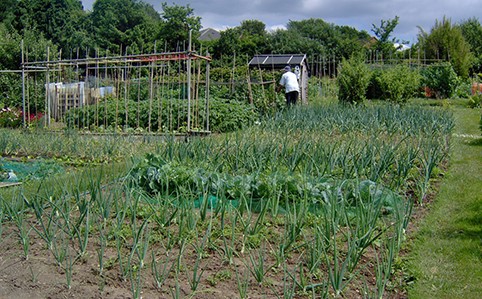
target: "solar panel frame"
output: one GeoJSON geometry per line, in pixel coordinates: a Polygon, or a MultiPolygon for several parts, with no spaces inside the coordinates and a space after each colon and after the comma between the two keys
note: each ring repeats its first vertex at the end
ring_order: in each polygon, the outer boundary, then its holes
{"type": "Polygon", "coordinates": [[[256,55],[252,58],[248,64],[250,66],[266,67],[281,68],[287,65],[301,65],[306,58],[306,54],[262,54],[260,55],[256,55]]]}

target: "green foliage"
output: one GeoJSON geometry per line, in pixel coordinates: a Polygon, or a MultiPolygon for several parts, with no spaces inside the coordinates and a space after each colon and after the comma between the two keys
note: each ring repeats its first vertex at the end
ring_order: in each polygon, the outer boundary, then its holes
{"type": "Polygon", "coordinates": [[[383,69],[379,72],[375,72],[375,80],[380,91],[381,98],[396,103],[405,103],[408,99],[413,97],[415,93],[419,88],[420,84],[420,76],[419,72],[405,65],[396,65],[396,66],[383,69]]]}
{"type": "Polygon", "coordinates": [[[92,13],[89,16],[95,35],[95,44],[100,47],[101,53],[107,51],[110,53],[120,53],[120,46],[128,46],[142,50],[152,49],[154,41],[158,33],[160,18],[151,5],[141,2],[129,0],[99,0],[94,2],[92,13]]]}
{"type": "Polygon", "coordinates": [[[317,41],[301,35],[298,31],[290,30],[278,29],[270,34],[270,47],[274,53],[305,53],[309,56],[314,55],[318,53],[323,53],[327,52],[325,48],[317,41]]]}
{"type": "Polygon", "coordinates": [[[213,57],[220,60],[231,63],[235,59],[238,61],[246,61],[256,54],[269,52],[270,50],[268,46],[268,36],[265,28],[265,24],[256,20],[245,20],[237,27],[227,29],[221,32],[220,39],[215,43],[213,57]]]}
{"type": "Polygon", "coordinates": [[[459,83],[459,79],[451,64],[449,63],[438,63],[430,65],[421,71],[422,77],[422,85],[428,87],[433,94],[437,98],[449,98],[453,96],[456,89],[459,83]]]}
{"type": "MultiPolygon", "coordinates": [[[[15,31],[10,24],[0,23],[0,68],[4,69],[15,70],[21,69],[22,55],[22,50],[21,45],[23,40],[24,44],[24,52],[28,54],[31,59],[46,60],[46,56],[45,52],[48,46],[52,52],[57,52],[57,47],[50,41],[44,38],[44,36],[40,31],[25,29],[20,33],[15,31]]],[[[19,77],[19,74],[14,75],[19,77]]]]}
{"type": "MultiPolygon", "coordinates": [[[[180,132],[185,132],[187,128],[187,100],[166,100],[143,101],[137,102],[129,99],[128,103],[120,102],[113,98],[108,98],[98,104],[80,108],[71,109],[66,113],[65,120],[69,127],[74,127],[91,129],[95,130],[99,128],[104,129],[111,128],[115,130],[119,128],[130,129],[148,130],[150,125],[150,131],[169,132],[175,131],[180,132]]],[[[251,106],[245,103],[220,99],[210,99],[210,109],[209,113],[210,131],[215,132],[226,132],[233,131],[252,124],[256,118],[256,114],[251,106]]],[[[196,103],[192,102],[192,112],[191,119],[193,123],[191,129],[204,129],[206,118],[205,109],[205,101],[203,100],[196,103]],[[199,114],[194,112],[194,104],[199,108],[199,114]]]]}
{"type": "Polygon", "coordinates": [[[165,1],[162,5],[162,16],[163,22],[161,23],[160,36],[165,42],[167,47],[171,51],[187,50],[187,46],[181,47],[182,43],[188,42],[189,31],[191,29],[195,38],[201,28],[201,18],[194,15],[194,11],[189,5],[183,6],[174,4],[170,7],[165,1]]]}
{"type": "MultiPolygon", "coordinates": [[[[334,24],[328,23],[321,19],[310,18],[312,19],[297,21],[289,21],[287,27],[289,32],[293,32],[291,39],[284,40],[285,46],[292,44],[294,45],[298,44],[300,47],[293,49],[299,51],[289,51],[284,53],[305,53],[310,56],[322,54],[328,54],[346,58],[364,51],[364,45],[369,41],[370,37],[368,33],[364,31],[360,31],[348,26],[339,26],[334,24]]],[[[275,50],[284,45],[278,45],[272,48],[275,50]]]]}
{"type": "Polygon", "coordinates": [[[264,70],[256,69],[248,70],[247,65],[232,67],[227,66],[212,68],[210,75],[211,82],[210,95],[216,98],[222,98],[235,100],[240,102],[251,103],[260,115],[264,115],[274,113],[279,109],[285,107],[285,99],[283,94],[275,92],[275,87],[280,77],[279,71],[264,70]],[[248,75],[251,82],[248,89],[246,80],[248,75]],[[270,82],[268,85],[266,82],[270,82]]]}
{"type": "Polygon", "coordinates": [[[392,34],[399,22],[399,17],[397,16],[393,19],[385,20],[381,20],[380,25],[381,26],[377,26],[372,23],[372,31],[377,38],[377,40],[375,45],[375,49],[378,53],[378,55],[382,55],[382,57],[392,57],[396,52],[396,48],[393,44],[400,42],[395,38],[391,38],[392,34]]]}
{"type": "Polygon", "coordinates": [[[18,69],[21,62],[21,53],[19,43],[20,45],[21,38],[19,34],[9,28],[4,23],[0,23],[0,69],[18,69]]]}
{"type": "Polygon", "coordinates": [[[471,88],[472,84],[470,80],[460,80],[460,81],[456,88],[455,92],[454,97],[464,99],[469,98],[471,95],[471,88]]]}
{"type": "Polygon", "coordinates": [[[482,107],[482,94],[476,94],[471,96],[470,96],[468,100],[468,104],[467,104],[469,108],[478,108],[482,107]]]}
{"type": "Polygon", "coordinates": [[[421,30],[418,37],[418,42],[421,48],[425,53],[427,59],[441,59],[451,63],[456,73],[463,78],[468,78],[470,68],[473,56],[470,50],[470,46],[464,38],[461,29],[457,26],[452,25],[451,20],[444,17],[442,21],[436,21],[434,26],[429,34],[421,30]]]}
{"type": "Polygon", "coordinates": [[[257,115],[254,108],[245,102],[225,100],[218,99],[220,100],[210,100],[212,105],[210,108],[210,127],[212,132],[231,132],[253,124],[257,117],[257,115]]]}
{"type": "Polygon", "coordinates": [[[350,194],[354,193],[350,187],[353,177],[365,181],[359,186],[362,198],[391,202],[394,194],[382,189],[380,183],[392,190],[407,187],[407,180],[414,184],[421,184],[415,177],[427,175],[424,183],[428,183],[434,167],[444,160],[447,149],[445,142],[453,127],[451,115],[447,111],[390,105],[372,107],[330,106],[301,106],[279,113],[273,118],[263,120],[261,124],[233,134],[226,134],[219,138],[199,139],[188,143],[170,142],[156,154],[148,155],[131,174],[145,191],[151,194],[167,195],[184,194],[195,200],[202,195],[214,195],[220,198],[237,199],[264,199],[275,198],[296,202],[306,198],[310,203],[327,204],[326,194],[331,190],[337,194],[345,193],[349,204],[350,194]],[[342,180],[348,189],[335,187],[342,180]],[[391,197],[382,199],[383,195],[391,197]]]}
{"type": "Polygon", "coordinates": [[[26,30],[33,30],[45,36],[45,38],[67,51],[74,48],[89,45],[89,41],[83,38],[87,36],[86,25],[86,12],[84,12],[80,1],[74,0],[34,0],[30,1],[18,1],[14,7],[15,14],[22,17],[12,20],[11,25],[19,32],[26,30]]]}
{"type": "Polygon", "coordinates": [[[343,59],[340,66],[337,81],[339,89],[338,97],[340,102],[354,104],[360,103],[364,101],[366,97],[366,93],[370,80],[371,73],[367,65],[365,64],[362,55],[353,56],[349,59],[343,59]]]}
{"type": "Polygon", "coordinates": [[[0,75],[0,102],[1,108],[6,107],[21,107],[22,103],[22,83],[20,74],[9,73],[5,73],[0,75]]]}
{"type": "Polygon", "coordinates": [[[474,59],[471,68],[471,73],[478,73],[482,72],[482,26],[477,18],[474,17],[464,21],[459,25],[462,32],[464,38],[470,45],[471,51],[474,55],[474,59]]]}
{"type": "Polygon", "coordinates": [[[383,68],[378,68],[376,67],[371,69],[372,73],[369,84],[368,83],[367,91],[366,95],[368,99],[381,99],[383,96],[383,91],[379,83],[379,78],[383,72],[383,68]]]}
{"type": "Polygon", "coordinates": [[[369,180],[361,181],[358,186],[356,181],[344,181],[341,187],[336,180],[325,178],[318,178],[300,174],[294,174],[287,171],[274,173],[268,170],[250,174],[232,174],[225,172],[221,172],[216,169],[199,167],[196,161],[194,166],[184,162],[167,161],[159,155],[148,154],[142,161],[133,168],[130,175],[142,189],[150,194],[174,195],[181,190],[189,190],[194,200],[205,194],[216,194],[217,198],[213,198],[213,203],[221,198],[238,201],[244,197],[248,197],[255,201],[276,197],[280,197],[291,202],[297,202],[301,197],[309,196],[311,204],[318,204],[326,202],[326,194],[329,190],[339,188],[338,192],[347,194],[347,203],[351,206],[356,206],[356,200],[360,199],[364,202],[377,201],[388,211],[392,210],[400,199],[394,192],[369,180]],[[361,198],[356,198],[356,193],[361,198]]]}
{"type": "Polygon", "coordinates": [[[7,107],[0,110],[0,127],[17,128],[21,126],[23,121],[21,111],[17,109],[11,109],[7,107]]]}

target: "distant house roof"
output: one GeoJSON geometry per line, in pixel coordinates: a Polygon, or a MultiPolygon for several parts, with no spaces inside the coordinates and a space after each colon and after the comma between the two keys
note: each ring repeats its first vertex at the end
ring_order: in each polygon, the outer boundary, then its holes
{"type": "Polygon", "coordinates": [[[220,32],[212,28],[205,28],[207,29],[203,29],[200,31],[200,35],[198,39],[202,41],[208,41],[215,40],[220,38],[220,32]]]}
{"type": "Polygon", "coordinates": [[[306,60],[306,54],[264,54],[260,55],[255,55],[251,60],[248,65],[251,67],[275,68],[282,68],[287,65],[299,65],[303,64],[306,60]]]}
{"type": "Polygon", "coordinates": [[[411,47],[405,44],[395,43],[394,42],[394,46],[397,50],[398,51],[402,51],[410,49],[411,47]]]}

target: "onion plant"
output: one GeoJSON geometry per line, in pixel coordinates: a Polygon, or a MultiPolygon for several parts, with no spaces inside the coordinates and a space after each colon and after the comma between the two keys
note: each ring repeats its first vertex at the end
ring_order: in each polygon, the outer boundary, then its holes
{"type": "MultiPolygon", "coordinates": [[[[401,246],[414,206],[414,199],[406,195],[418,193],[420,202],[429,190],[434,171],[446,159],[448,137],[453,126],[450,114],[446,111],[406,107],[381,106],[363,107],[331,106],[294,107],[262,120],[261,124],[238,132],[201,138],[190,138],[183,143],[169,135],[143,158],[132,159],[134,165],[122,179],[107,172],[107,166],[85,171],[76,179],[71,177],[68,182],[41,183],[36,191],[1,197],[0,222],[12,221],[27,259],[31,234],[36,233],[45,243],[59,268],[65,271],[67,285],[71,286],[74,263],[96,254],[99,267],[98,276],[107,277],[108,264],[105,260],[111,250],[115,250],[116,267],[122,283],[130,284],[132,297],[139,298],[147,279],[159,290],[170,284],[172,298],[182,297],[181,281],[188,282],[192,297],[202,288],[207,248],[224,255],[225,267],[236,270],[236,282],[240,298],[248,298],[250,278],[262,285],[271,274],[283,270],[283,283],[270,286],[274,296],[289,298],[302,294],[325,298],[332,294],[342,296],[359,272],[367,266],[367,252],[376,251],[376,286],[367,286],[367,294],[376,289],[377,296],[383,296],[390,278],[391,268],[401,246]],[[236,267],[236,260],[241,260],[243,267],[236,267]],[[153,275],[144,275],[147,267],[153,275]]],[[[134,152],[136,145],[126,145],[123,139],[88,138],[74,133],[52,135],[41,133],[39,140],[51,138],[51,144],[42,144],[27,133],[14,142],[4,137],[14,133],[0,131],[0,151],[25,155],[29,149],[23,144],[28,140],[40,154],[65,156],[70,150],[73,156],[98,163],[117,159],[124,148],[127,155],[134,152]],[[79,148],[92,148],[93,154],[81,153],[79,148]]]]}
{"type": "Polygon", "coordinates": [[[240,299],[244,299],[248,298],[249,280],[249,271],[244,270],[241,274],[237,267],[236,270],[236,280],[237,288],[239,295],[240,299]]]}
{"type": "Polygon", "coordinates": [[[153,277],[155,282],[158,289],[161,289],[164,284],[168,278],[169,275],[172,271],[176,264],[173,262],[170,263],[169,255],[169,251],[166,252],[166,257],[163,259],[159,261],[154,252],[155,251],[151,251],[151,268],[153,277]]]}
{"type": "Polygon", "coordinates": [[[23,250],[24,257],[27,261],[29,257],[30,243],[30,234],[32,229],[28,222],[26,211],[27,211],[27,206],[22,196],[18,194],[11,199],[2,198],[2,208],[5,212],[6,217],[14,223],[16,227],[16,231],[21,245],[23,250]]]}
{"type": "Polygon", "coordinates": [[[377,253],[376,258],[376,276],[377,298],[382,299],[384,294],[386,286],[391,276],[392,272],[392,267],[396,254],[398,251],[397,242],[396,238],[389,238],[386,243],[386,248],[381,250],[381,253],[377,253]]]}
{"type": "Polygon", "coordinates": [[[264,246],[257,250],[257,254],[256,254],[252,251],[248,252],[249,262],[243,261],[246,267],[251,273],[255,279],[260,285],[264,282],[266,274],[270,271],[271,267],[267,267],[265,264],[266,255],[265,257],[266,251],[264,246]]]}
{"type": "Polygon", "coordinates": [[[58,231],[58,227],[56,224],[56,210],[49,203],[49,201],[44,199],[37,193],[33,198],[29,200],[23,194],[24,201],[27,205],[33,212],[36,218],[37,222],[34,224],[32,224],[32,228],[46,243],[48,249],[51,250],[53,245],[53,242],[58,231]]]}

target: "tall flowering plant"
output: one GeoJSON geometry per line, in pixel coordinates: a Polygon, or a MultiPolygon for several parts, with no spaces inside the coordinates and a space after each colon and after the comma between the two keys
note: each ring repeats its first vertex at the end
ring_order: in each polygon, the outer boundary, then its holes
{"type": "Polygon", "coordinates": [[[6,106],[0,110],[0,127],[16,128],[22,125],[22,111],[16,108],[11,108],[6,106]]]}
{"type": "MultiPolygon", "coordinates": [[[[6,106],[0,110],[0,127],[13,128],[17,128],[22,126],[23,120],[23,113],[21,109],[15,108],[11,108],[6,106]]],[[[41,123],[41,119],[45,116],[40,112],[35,113],[31,113],[26,116],[26,121],[29,126],[36,126],[41,123]]]]}

